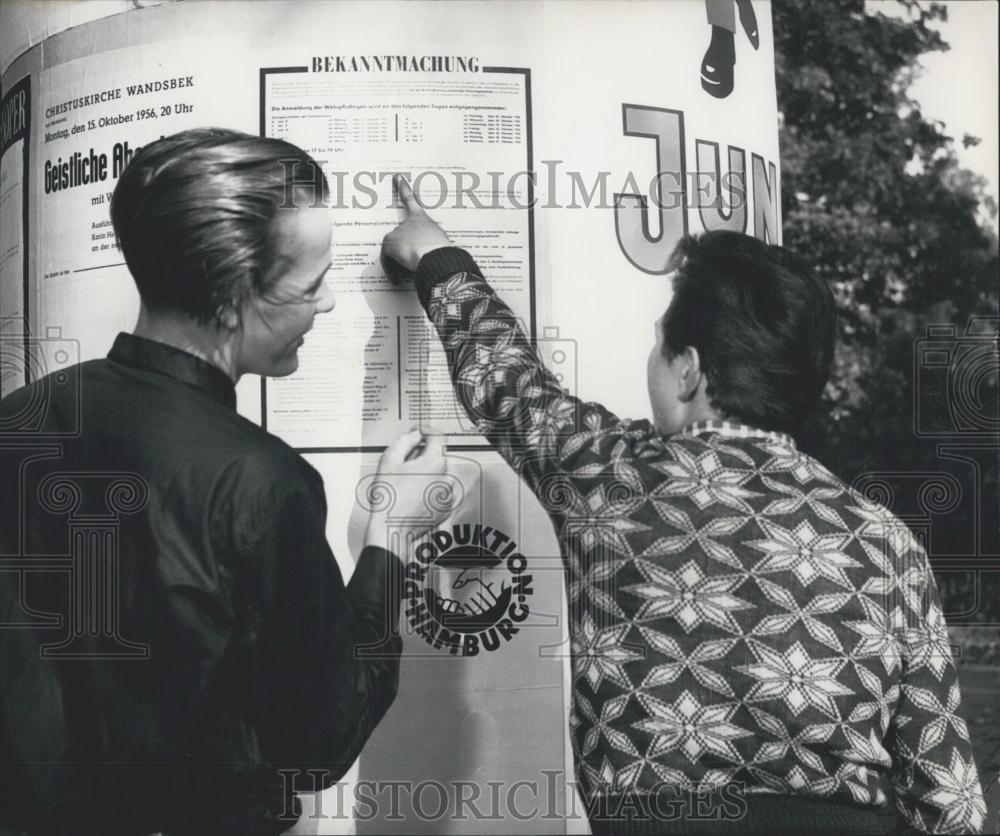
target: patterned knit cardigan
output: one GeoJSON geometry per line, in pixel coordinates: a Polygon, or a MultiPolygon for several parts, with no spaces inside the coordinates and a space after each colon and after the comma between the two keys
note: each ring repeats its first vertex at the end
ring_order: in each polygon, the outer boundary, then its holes
{"type": "Polygon", "coordinates": [[[671,437],[659,436],[647,421],[622,421],[600,405],[575,400],[546,369],[509,308],[494,293],[466,252],[445,247],[422,258],[416,289],[448,355],[458,398],[480,430],[537,495],[556,528],[566,567],[574,676],[570,723],[577,775],[586,798],[656,791],[665,786],[701,792],[738,784],[744,793],[793,794],[879,808],[894,800],[899,813],[913,828],[934,833],[979,832],[986,811],[965,721],[960,714],[960,691],[938,593],[926,555],[901,521],[850,489],[783,435],[730,425],[693,426],[671,437]]]}

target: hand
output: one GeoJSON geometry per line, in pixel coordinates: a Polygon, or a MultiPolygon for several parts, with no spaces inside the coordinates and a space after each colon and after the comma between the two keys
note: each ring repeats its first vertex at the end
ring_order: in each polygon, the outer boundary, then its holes
{"type": "MultiPolygon", "coordinates": [[[[493,590],[493,583],[484,583],[478,578],[464,578],[464,571],[453,584],[452,589],[461,589],[474,581],[479,587],[470,594],[466,593],[463,601],[437,596],[436,601],[441,610],[450,615],[482,615],[497,605],[499,599],[493,590]]],[[[506,585],[501,582],[501,593],[506,589],[506,585]]]]}
{"type": "Polygon", "coordinates": [[[451,241],[438,224],[429,218],[417,200],[405,178],[399,174],[395,178],[396,188],[403,204],[405,219],[382,240],[382,260],[388,274],[393,278],[392,262],[401,266],[407,271],[414,272],[424,254],[439,248],[450,246],[451,241]]]}
{"type": "Polygon", "coordinates": [[[466,611],[465,607],[459,602],[453,599],[437,596],[436,601],[438,605],[445,613],[463,615],[466,611]]]}
{"type": "MultiPolygon", "coordinates": [[[[453,588],[461,588],[474,581],[479,587],[465,598],[464,610],[477,615],[483,614],[497,604],[499,599],[493,592],[493,584],[484,583],[478,578],[464,579],[460,577],[453,585],[453,588]]],[[[505,590],[505,585],[501,582],[501,592],[505,590]]]]}
{"type": "Polygon", "coordinates": [[[388,547],[389,516],[405,524],[414,537],[419,536],[436,527],[448,517],[453,510],[451,502],[442,501],[442,495],[450,488],[444,436],[436,432],[424,433],[415,428],[400,436],[387,447],[379,461],[374,489],[390,491],[395,499],[386,511],[371,513],[364,544],[388,547]]]}

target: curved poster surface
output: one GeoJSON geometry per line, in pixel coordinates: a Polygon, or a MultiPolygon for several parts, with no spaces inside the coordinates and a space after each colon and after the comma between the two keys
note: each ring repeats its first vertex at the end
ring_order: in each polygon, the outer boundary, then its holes
{"type": "Polygon", "coordinates": [[[442,354],[410,291],[389,284],[378,258],[380,239],[399,219],[388,179],[396,171],[411,174],[421,198],[458,244],[470,250],[571,390],[631,418],[647,415],[644,369],[655,322],[669,301],[668,258],[680,235],[718,228],[737,229],[771,241],[780,238],[778,146],[769,6],[760,0],[738,4],[754,10],[755,28],[737,16],[735,0],[679,2],[447,3],[192,2],[156,6],[97,20],[51,37],[14,61],[4,75],[0,156],[0,330],[5,392],[62,364],[104,355],[117,332],[133,326],[139,302],[109,227],[108,199],[123,165],[145,142],[188,127],[216,125],[289,138],[322,159],[334,192],[331,284],[338,306],[309,336],[300,371],[286,380],[241,380],[238,408],[302,451],[324,476],[329,506],[329,539],[346,574],[365,522],[356,495],[387,441],[416,422],[446,428],[467,503],[438,533],[436,553],[406,553],[418,588],[403,611],[404,663],[400,693],[345,785],[314,798],[295,832],[585,832],[586,824],[572,814],[572,768],[566,738],[569,670],[561,555],[544,512],[455,406],[442,354]],[[473,592],[498,605],[474,618],[454,618],[473,592]],[[492,556],[484,563],[462,549],[476,539],[492,556]]]}

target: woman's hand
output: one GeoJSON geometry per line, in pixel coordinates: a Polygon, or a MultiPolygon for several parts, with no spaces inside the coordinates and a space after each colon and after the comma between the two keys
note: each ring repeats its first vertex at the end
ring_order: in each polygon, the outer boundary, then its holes
{"type": "Polygon", "coordinates": [[[404,220],[384,238],[382,245],[382,259],[387,268],[387,273],[392,273],[391,264],[385,264],[387,260],[402,266],[406,271],[415,272],[423,255],[438,248],[451,246],[451,241],[438,224],[428,217],[423,208],[417,200],[405,178],[398,174],[395,180],[397,190],[404,208],[404,220]]]}
{"type": "Polygon", "coordinates": [[[453,510],[455,480],[449,477],[444,436],[436,432],[424,433],[416,428],[400,436],[387,447],[380,459],[374,480],[366,488],[372,509],[364,544],[388,548],[390,527],[397,529],[403,527],[413,538],[424,534],[436,527],[448,517],[453,510]]]}

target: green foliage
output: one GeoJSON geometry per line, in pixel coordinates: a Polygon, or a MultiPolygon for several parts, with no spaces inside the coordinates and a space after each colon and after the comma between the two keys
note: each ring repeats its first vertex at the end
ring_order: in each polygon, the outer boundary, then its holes
{"type": "MultiPolygon", "coordinates": [[[[838,350],[825,402],[803,434],[802,444],[849,482],[863,473],[875,471],[951,472],[962,481],[963,497],[952,532],[934,540],[932,554],[975,554],[968,535],[978,527],[982,536],[979,553],[997,554],[996,452],[985,454],[978,475],[939,454],[938,442],[916,435],[914,402],[942,402],[943,393],[919,389],[931,385],[915,369],[913,352],[930,325],[953,323],[962,335],[972,314],[996,315],[998,264],[997,238],[983,220],[997,214],[980,178],[958,166],[953,139],[943,133],[944,126],[925,117],[907,92],[923,54],[949,48],[931,24],[947,18],[944,7],[905,1],[909,20],[868,12],[862,0],[778,0],[773,4],[778,102],[781,115],[782,196],[784,244],[810,261],[831,282],[841,314],[838,350]]],[[[984,416],[997,404],[997,374],[986,373],[969,394],[981,402],[984,416]]],[[[892,510],[902,514],[920,512],[902,497],[892,510]]]]}

